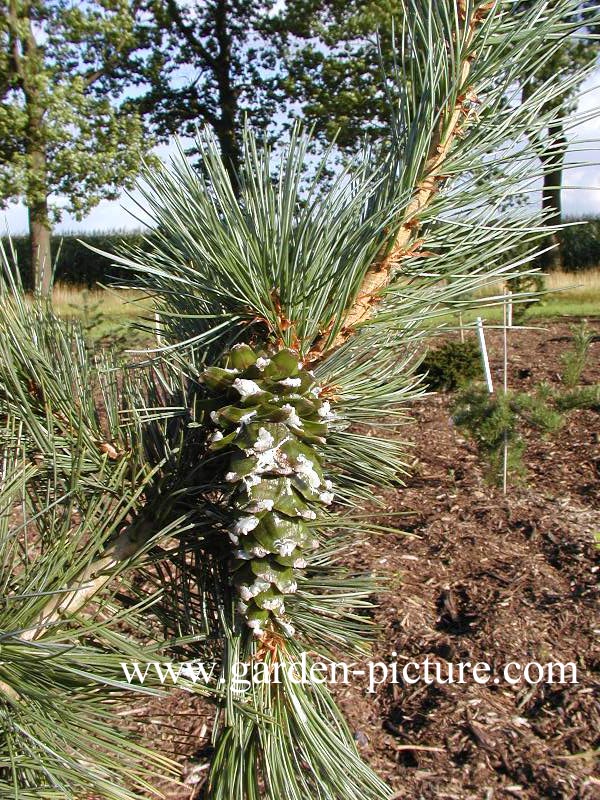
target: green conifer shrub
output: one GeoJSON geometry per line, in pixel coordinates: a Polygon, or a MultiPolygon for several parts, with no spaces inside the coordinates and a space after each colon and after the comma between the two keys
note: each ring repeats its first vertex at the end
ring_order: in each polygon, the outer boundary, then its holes
{"type": "Polygon", "coordinates": [[[489,393],[486,387],[473,384],[459,394],[454,405],[453,417],[455,424],[475,439],[479,450],[488,467],[488,475],[493,482],[500,483],[503,477],[505,444],[507,448],[507,472],[521,478],[526,474],[523,462],[525,443],[522,437],[523,424],[549,435],[556,432],[564,425],[564,413],[576,409],[600,410],[600,385],[577,386],[583,372],[594,336],[584,320],[579,326],[571,326],[573,346],[562,355],[561,360],[563,367],[561,378],[564,388],[556,389],[544,382],[536,386],[532,392],[489,393]]]}
{"type": "Polygon", "coordinates": [[[588,325],[585,319],[578,326],[571,326],[572,342],[572,347],[564,353],[561,359],[563,369],[561,376],[562,383],[569,389],[573,389],[579,382],[586,364],[590,346],[593,338],[593,334],[588,325]]]}
{"type": "Polygon", "coordinates": [[[429,389],[450,391],[465,386],[481,374],[481,358],[478,344],[472,337],[462,342],[458,340],[450,340],[428,351],[418,369],[418,373],[425,375],[425,381],[429,389]]]}

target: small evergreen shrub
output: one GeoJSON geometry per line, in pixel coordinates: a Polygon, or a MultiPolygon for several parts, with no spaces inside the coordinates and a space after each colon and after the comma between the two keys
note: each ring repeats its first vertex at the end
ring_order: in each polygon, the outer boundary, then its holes
{"type": "Polygon", "coordinates": [[[464,342],[450,340],[429,351],[423,360],[418,371],[420,375],[426,375],[426,381],[430,390],[441,390],[448,391],[463,387],[480,375],[481,371],[481,363],[478,345],[473,339],[468,339],[464,342]]]}
{"type": "Polygon", "coordinates": [[[587,409],[600,412],[600,385],[577,387],[562,393],[556,399],[556,404],[558,409],[562,411],[569,411],[575,409],[587,409]]]}
{"type": "Polygon", "coordinates": [[[474,439],[481,455],[487,463],[489,479],[493,482],[499,482],[502,476],[504,444],[506,438],[508,445],[508,457],[507,470],[509,474],[524,475],[522,459],[525,449],[525,443],[518,429],[518,414],[511,394],[490,395],[485,387],[473,386],[461,393],[455,406],[453,419],[455,424],[474,439]]]}
{"type": "Polygon", "coordinates": [[[486,388],[476,385],[467,388],[459,395],[454,407],[454,423],[476,441],[480,453],[488,465],[488,476],[495,482],[500,482],[503,475],[504,447],[508,443],[507,472],[522,476],[524,472],[522,460],[525,449],[525,443],[519,430],[523,423],[546,433],[556,433],[564,424],[564,413],[576,409],[587,409],[600,412],[600,385],[577,386],[584,369],[593,335],[585,320],[580,325],[572,327],[573,347],[562,356],[563,370],[561,377],[564,388],[556,390],[546,383],[540,383],[532,394],[511,392],[490,395],[486,388]]]}
{"type": "Polygon", "coordinates": [[[571,349],[563,354],[561,360],[563,366],[563,370],[561,376],[562,383],[569,389],[573,389],[579,382],[585,366],[589,350],[593,337],[593,333],[589,328],[585,319],[579,325],[571,326],[572,340],[573,344],[571,349]]]}
{"type": "Polygon", "coordinates": [[[554,433],[561,427],[564,421],[563,415],[553,406],[549,387],[542,384],[534,394],[509,392],[496,394],[489,394],[486,388],[478,385],[468,388],[460,394],[454,408],[454,423],[476,441],[480,453],[488,465],[488,478],[495,483],[501,483],[503,474],[504,447],[507,442],[507,473],[522,478],[525,473],[523,460],[526,444],[520,431],[523,423],[546,433],[554,433]]]}
{"type": "Polygon", "coordinates": [[[515,394],[513,398],[513,405],[518,416],[533,427],[546,433],[553,433],[559,430],[564,422],[563,416],[552,406],[553,395],[546,384],[541,384],[534,394],[522,393],[515,394]]]}

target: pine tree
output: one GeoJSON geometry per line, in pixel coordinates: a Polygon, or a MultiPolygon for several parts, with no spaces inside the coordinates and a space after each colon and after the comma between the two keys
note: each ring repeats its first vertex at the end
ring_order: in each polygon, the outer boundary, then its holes
{"type": "MultiPolygon", "coordinates": [[[[308,182],[303,169],[311,138],[296,128],[287,147],[276,157],[246,129],[238,174],[233,179],[212,134],[198,136],[201,170],[193,169],[182,152],[169,167],[147,172],[143,202],[155,225],[144,250],[130,249],[112,258],[131,272],[131,284],[154,301],[161,323],[161,344],[128,370],[110,362],[91,367],[76,337],[69,338],[50,310],[23,302],[19,287],[8,281],[2,296],[4,326],[0,364],[0,406],[7,431],[4,448],[19,463],[17,491],[26,483],[34,541],[41,541],[38,582],[30,582],[19,563],[2,567],[8,603],[3,639],[29,656],[61,636],[101,653],[125,646],[106,610],[126,598],[119,617],[135,642],[148,635],[157,651],[220,661],[220,681],[192,687],[215,702],[214,755],[204,796],[213,800],[342,800],[380,800],[393,794],[360,758],[346,724],[323,683],[297,684],[285,670],[304,653],[351,658],[367,652],[375,630],[367,612],[376,583],[343,567],[346,552],[380,527],[363,510],[381,488],[399,485],[408,459],[395,430],[422,389],[416,371],[424,348],[447,315],[477,304],[475,289],[517,273],[544,233],[537,210],[503,203],[508,194],[525,193],[540,171],[526,136],[553,120],[552,96],[563,89],[550,82],[534,89],[525,105],[506,103],[506,96],[575,30],[565,19],[574,2],[537,3],[519,14],[514,3],[410,1],[397,41],[399,53],[390,110],[391,139],[379,148],[376,143],[323,187],[317,171],[308,182]],[[254,682],[243,693],[236,668],[258,662],[281,665],[279,684],[254,682]],[[14,598],[21,598],[27,612],[13,618],[14,598]],[[143,608],[147,625],[136,627],[136,605],[143,608]],[[98,409],[92,383],[99,385],[103,400],[98,409]],[[502,258],[520,247],[518,260],[502,258]],[[135,569],[143,580],[129,581],[135,569]]],[[[105,791],[106,750],[101,730],[88,732],[98,757],[75,758],[81,770],[64,771],[78,750],[69,734],[76,722],[56,720],[60,750],[34,714],[37,762],[17,735],[2,737],[0,777],[5,786],[75,799],[89,785],[105,791]]],[[[33,706],[3,649],[0,708],[33,706]]],[[[58,680],[50,681],[45,665],[28,679],[33,691],[46,684],[49,706],[67,696],[58,680]]],[[[103,672],[79,669],[76,675],[101,684],[103,672]]],[[[120,780],[132,782],[124,748],[120,780]]],[[[8,523],[6,537],[16,543],[20,534],[8,523]]],[[[112,787],[108,797],[127,797],[127,790],[112,787]]],[[[74,701],[72,715],[86,711],[74,701]]],[[[98,689],[97,703],[110,700],[98,689]]]]}
{"type": "MultiPolygon", "coordinates": [[[[311,124],[321,145],[335,140],[336,146],[346,153],[355,153],[362,145],[365,135],[386,135],[388,128],[388,100],[376,67],[381,64],[385,70],[393,70],[398,53],[394,46],[391,28],[406,9],[402,0],[295,0],[280,8],[271,24],[278,32],[281,42],[280,49],[286,68],[278,78],[283,96],[301,110],[302,116],[311,124]]],[[[521,101],[526,99],[529,93],[550,80],[561,82],[564,91],[554,93],[549,101],[560,113],[555,115],[549,125],[535,136],[537,157],[544,162],[542,200],[550,225],[560,225],[562,218],[561,190],[564,180],[563,154],[570,136],[571,122],[582,81],[598,67],[597,29],[590,11],[593,2],[582,0],[577,7],[569,9],[581,22],[577,36],[565,37],[558,49],[550,42],[552,54],[542,59],[537,70],[516,77],[521,84],[521,101]]],[[[550,233],[548,240],[549,248],[539,256],[542,270],[558,269],[563,262],[558,238],[550,233]]],[[[514,8],[518,12],[537,4],[536,0],[524,0],[514,8]]]]}

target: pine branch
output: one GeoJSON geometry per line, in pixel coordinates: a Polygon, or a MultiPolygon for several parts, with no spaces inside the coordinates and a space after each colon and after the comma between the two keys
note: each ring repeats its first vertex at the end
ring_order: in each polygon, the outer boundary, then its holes
{"type": "Polygon", "coordinates": [[[44,607],[30,627],[19,636],[22,641],[33,641],[39,638],[50,628],[67,614],[74,615],[79,611],[94,597],[107,586],[114,576],[116,569],[125,561],[139,555],[148,542],[155,534],[155,527],[144,521],[131,526],[117,537],[105,550],[101,556],[83,569],[71,583],[69,589],[52,597],[44,607]]]}
{"type": "MultiPolygon", "coordinates": [[[[114,703],[131,699],[132,691],[156,694],[156,684],[139,687],[124,682],[119,662],[125,657],[136,659],[148,656],[148,647],[161,651],[139,611],[154,599],[124,610],[104,608],[98,615],[80,615],[63,626],[48,630],[49,618],[42,621],[49,635],[42,640],[35,628],[39,609],[73,573],[82,573],[111,526],[119,526],[131,504],[118,505],[120,474],[99,473],[97,490],[105,494],[98,502],[79,503],[72,490],[79,482],[81,461],[73,458],[71,474],[63,478],[43,463],[29,464],[24,448],[22,423],[10,414],[2,414],[0,433],[0,567],[0,639],[3,657],[0,661],[0,796],[28,799],[58,793],[66,800],[76,800],[90,794],[112,800],[128,800],[155,795],[150,782],[158,775],[175,775],[174,765],[131,739],[126,729],[114,728],[114,703]],[[120,634],[115,625],[126,623],[128,635],[120,634]],[[12,513],[16,506],[22,509],[17,517],[12,513]]],[[[123,537],[119,537],[113,555],[126,556],[123,537]]]]}
{"type": "Polygon", "coordinates": [[[466,24],[466,33],[463,46],[463,59],[457,84],[459,92],[455,103],[442,116],[436,131],[432,137],[423,172],[423,176],[417,183],[411,200],[403,213],[403,220],[391,246],[383,257],[375,260],[367,272],[355,301],[345,316],[342,326],[333,341],[325,350],[327,336],[321,337],[312,351],[310,360],[321,360],[345,343],[355,333],[356,327],[370,318],[386,287],[399,260],[417,250],[419,246],[416,240],[421,227],[419,216],[435,196],[443,179],[442,168],[455,141],[462,133],[472,114],[471,102],[474,98],[468,84],[471,66],[475,56],[470,47],[475,37],[478,25],[495,3],[488,3],[473,10],[468,23],[466,19],[466,6],[463,0],[458,1],[459,16],[466,24]]]}

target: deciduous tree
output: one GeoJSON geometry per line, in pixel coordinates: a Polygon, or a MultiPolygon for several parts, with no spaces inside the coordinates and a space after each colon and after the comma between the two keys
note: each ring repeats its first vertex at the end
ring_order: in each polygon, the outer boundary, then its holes
{"type": "Polygon", "coordinates": [[[323,142],[330,142],[335,138],[338,146],[346,151],[355,152],[365,137],[389,133],[389,116],[381,69],[382,61],[389,69],[395,57],[391,39],[393,20],[400,21],[402,6],[399,0],[290,0],[272,20],[271,27],[276,31],[286,69],[278,81],[285,99],[300,108],[301,113],[314,127],[316,136],[323,142]]]}
{"type": "MultiPolygon", "coordinates": [[[[521,95],[522,102],[526,102],[530,95],[547,83],[559,82],[564,90],[551,100],[544,111],[558,108],[559,112],[545,129],[536,132],[532,137],[538,157],[544,166],[542,201],[548,223],[555,226],[562,222],[562,188],[564,180],[564,160],[569,137],[570,123],[569,119],[577,106],[577,94],[586,73],[584,67],[598,64],[598,47],[594,35],[598,26],[594,23],[590,24],[588,12],[593,4],[588,0],[579,4],[572,16],[581,18],[582,25],[577,36],[566,37],[561,47],[544,60],[534,74],[522,82],[521,95]]],[[[541,263],[545,270],[558,269],[562,266],[562,258],[556,235],[551,233],[548,243],[554,246],[541,256],[541,263]]],[[[533,0],[529,0],[520,4],[520,10],[529,9],[533,4],[533,0]]]]}
{"type": "Polygon", "coordinates": [[[3,204],[22,198],[27,206],[31,238],[33,285],[47,293],[51,277],[51,258],[50,236],[52,224],[66,211],[82,217],[103,198],[114,199],[137,175],[142,157],[149,143],[144,136],[139,115],[128,107],[123,95],[128,61],[140,46],[139,11],[134,3],[123,0],[96,0],[79,3],[68,0],[6,0],[0,18],[0,197],[3,204]]]}
{"type": "Polygon", "coordinates": [[[208,126],[214,131],[230,175],[235,185],[241,157],[240,132],[246,113],[255,128],[264,128],[270,120],[274,109],[274,84],[275,52],[265,37],[265,24],[274,5],[274,0],[199,0],[192,2],[177,0],[149,0],[146,6],[152,20],[153,36],[153,52],[144,75],[151,88],[140,100],[140,108],[150,119],[157,135],[164,139],[173,134],[193,137],[198,127],[208,126]]]}

